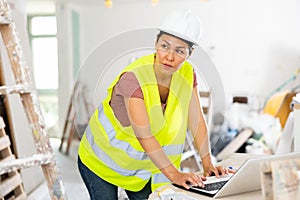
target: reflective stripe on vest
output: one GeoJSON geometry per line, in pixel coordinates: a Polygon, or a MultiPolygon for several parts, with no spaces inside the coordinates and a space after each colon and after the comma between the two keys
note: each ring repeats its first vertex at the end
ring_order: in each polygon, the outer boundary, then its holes
{"type": "Polygon", "coordinates": [[[160,173],[156,173],[158,174],[153,174],[152,177],[152,183],[151,181],[152,190],[154,191],[155,189],[165,185],[170,184],[170,181],[164,174],[160,173]]]}
{"type": "Polygon", "coordinates": [[[169,180],[164,174],[160,173],[156,174],[155,174],[152,176],[153,180],[152,181],[154,184],[161,183],[169,182],[169,180]]]}
{"type": "MultiPolygon", "coordinates": [[[[109,104],[113,88],[120,76],[118,76],[113,82],[108,90],[108,96],[95,112],[91,118],[87,129],[79,147],[79,155],[82,161],[96,174],[105,180],[113,184],[132,191],[140,191],[148,181],[152,173],[152,188],[153,190],[159,186],[170,182],[151,161],[140,145],[131,127],[122,127],[116,118],[109,104]]],[[[187,113],[193,86],[193,73],[191,65],[187,63],[183,64],[183,67],[173,76],[168,99],[168,104],[164,115],[159,107],[160,103],[155,76],[153,73],[153,54],[139,59],[124,70],[121,74],[127,71],[134,72],[141,86],[144,95],[144,99],[146,107],[149,112],[150,125],[155,137],[170,160],[176,167],[179,167],[181,154],[183,149],[184,141],[187,125],[187,113]],[[152,67],[148,68],[138,68],[138,66],[152,62],[152,67]]]]}
{"type": "MultiPolygon", "coordinates": [[[[107,118],[103,111],[102,103],[98,108],[98,118],[100,122],[103,126],[106,131],[111,145],[115,147],[123,150],[127,152],[128,156],[132,157],[133,159],[140,160],[149,160],[149,158],[145,152],[140,152],[134,149],[129,143],[119,140],[115,136],[115,131],[109,120],[107,118]]],[[[143,170],[137,170],[139,171],[123,169],[116,163],[94,142],[94,138],[89,125],[85,132],[86,138],[94,152],[100,160],[102,160],[105,164],[124,176],[133,175],[137,176],[145,180],[149,180],[149,171],[143,170]]],[[[184,145],[170,145],[162,147],[164,152],[168,155],[176,155],[181,153],[184,145]]]]}
{"type": "MultiPolygon", "coordinates": [[[[149,158],[145,152],[138,151],[133,148],[130,143],[123,141],[119,140],[115,137],[116,135],[115,130],[109,120],[104,113],[102,103],[98,108],[98,119],[100,123],[101,123],[106,131],[111,145],[115,147],[123,150],[127,152],[129,156],[133,158],[134,159],[140,160],[144,160],[149,159],[149,158]]],[[[182,153],[183,148],[183,144],[176,144],[178,145],[173,145],[163,146],[163,148],[164,152],[168,155],[176,155],[182,153]]]]}

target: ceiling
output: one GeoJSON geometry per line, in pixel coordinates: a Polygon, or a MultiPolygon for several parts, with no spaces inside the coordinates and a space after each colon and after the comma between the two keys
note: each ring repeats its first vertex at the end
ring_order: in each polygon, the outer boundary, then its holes
{"type": "MultiPolygon", "coordinates": [[[[92,4],[102,2],[104,2],[104,0],[27,0],[28,3],[40,3],[47,2],[45,3],[50,2],[64,2],[77,3],[88,4],[92,4]]],[[[120,3],[132,3],[147,2],[147,1],[151,2],[151,0],[112,0],[113,2],[120,3]]]]}
{"type": "Polygon", "coordinates": [[[42,3],[46,3],[61,2],[65,2],[80,3],[90,4],[91,2],[91,4],[94,3],[100,3],[98,2],[102,0],[27,0],[27,3],[31,4],[34,3],[38,3],[36,4],[42,3]]]}

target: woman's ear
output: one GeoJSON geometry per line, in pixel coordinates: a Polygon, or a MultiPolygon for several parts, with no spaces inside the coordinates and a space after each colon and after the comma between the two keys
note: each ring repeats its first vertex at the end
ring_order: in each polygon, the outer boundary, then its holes
{"type": "Polygon", "coordinates": [[[194,51],[194,47],[193,47],[189,48],[190,53],[189,51],[189,56],[187,57],[190,57],[191,56],[193,51],[194,51]]]}

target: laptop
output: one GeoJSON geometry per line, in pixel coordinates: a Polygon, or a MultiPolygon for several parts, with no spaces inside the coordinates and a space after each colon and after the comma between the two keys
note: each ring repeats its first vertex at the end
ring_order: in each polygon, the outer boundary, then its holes
{"type": "MultiPolygon", "coordinates": [[[[208,176],[205,182],[205,188],[190,186],[190,190],[189,188],[188,191],[197,193],[215,198],[233,195],[246,192],[256,191],[261,189],[261,184],[260,186],[261,180],[260,174],[261,168],[261,164],[266,161],[286,159],[293,159],[300,158],[300,152],[296,153],[292,153],[277,155],[266,156],[254,158],[251,158],[245,161],[243,165],[237,170],[235,174],[230,174],[217,178],[213,176],[209,177],[208,176]]],[[[187,190],[183,186],[179,186],[175,184],[172,185],[187,190]]]]}

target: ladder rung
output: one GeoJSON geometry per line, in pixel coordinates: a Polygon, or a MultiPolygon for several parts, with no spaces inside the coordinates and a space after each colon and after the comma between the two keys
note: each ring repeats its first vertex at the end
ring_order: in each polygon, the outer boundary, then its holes
{"type": "Polygon", "coordinates": [[[0,184],[0,194],[4,196],[8,194],[10,192],[14,190],[17,186],[22,184],[22,179],[19,173],[16,173],[15,175],[7,179],[0,184]]]}
{"type": "Polygon", "coordinates": [[[9,155],[3,159],[1,161],[0,159],[0,163],[3,162],[9,162],[16,159],[14,154],[11,154],[9,155]]]}
{"type": "Polygon", "coordinates": [[[6,148],[10,147],[10,143],[11,145],[9,137],[6,135],[2,137],[0,137],[0,151],[4,149],[5,148],[6,148]]]}
{"type": "Polygon", "coordinates": [[[8,86],[0,86],[0,95],[17,94],[24,94],[31,93],[35,90],[30,86],[22,84],[16,84],[18,85],[8,86]]]}
{"type": "Polygon", "coordinates": [[[184,152],[182,156],[181,161],[183,161],[191,157],[196,155],[196,152],[194,151],[186,151],[188,152],[184,152]]]}
{"type": "Polygon", "coordinates": [[[203,112],[204,114],[208,114],[208,112],[209,108],[207,107],[202,107],[203,112]]]}
{"type": "Polygon", "coordinates": [[[208,97],[206,98],[210,97],[210,92],[201,91],[199,93],[201,98],[202,97],[208,97]]]}
{"type": "Polygon", "coordinates": [[[0,25],[7,25],[11,23],[11,19],[5,18],[4,16],[4,19],[1,15],[0,20],[0,25]]]}
{"type": "Polygon", "coordinates": [[[7,25],[11,23],[13,21],[11,16],[10,15],[10,14],[7,8],[5,7],[7,6],[0,5],[1,6],[0,11],[1,9],[0,24],[1,25],[7,25]]]}
{"type": "Polygon", "coordinates": [[[54,158],[52,154],[48,153],[50,154],[34,154],[33,156],[25,158],[21,158],[9,161],[1,162],[0,163],[0,175],[21,169],[32,167],[40,165],[44,165],[53,162],[54,158]]]}
{"type": "Polygon", "coordinates": [[[22,200],[26,199],[27,196],[25,192],[23,192],[16,197],[14,197],[14,200],[22,200]]]}

